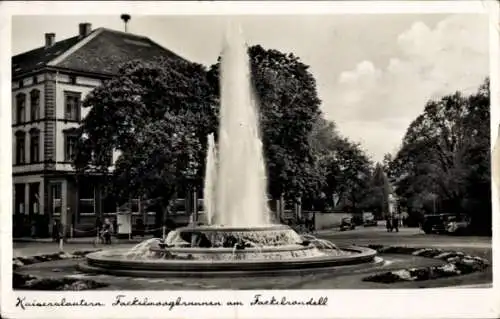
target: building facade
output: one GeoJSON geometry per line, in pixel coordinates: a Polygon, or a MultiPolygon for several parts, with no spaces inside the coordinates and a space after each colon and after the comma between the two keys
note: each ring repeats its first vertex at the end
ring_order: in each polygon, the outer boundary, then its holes
{"type": "Polygon", "coordinates": [[[145,37],[103,28],[92,30],[90,23],[81,23],[75,30],[77,35],[71,38],[56,42],[54,33],[45,34],[45,46],[12,57],[12,114],[13,233],[14,237],[27,236],[49,236],[54,219],[59,219],[68,232],[72,229],[92,229],[97,216],[116,211],[116,205],[111,201],[103,198],[102,187],[99,176],[85,178],[76,175],[72,163],[77,137],[77,129],[89,110],[81,107],[87,94],[106,80],[117,74],[120,65],[131,60],[151,61],[158,58],[182,58],[145,37]]]}

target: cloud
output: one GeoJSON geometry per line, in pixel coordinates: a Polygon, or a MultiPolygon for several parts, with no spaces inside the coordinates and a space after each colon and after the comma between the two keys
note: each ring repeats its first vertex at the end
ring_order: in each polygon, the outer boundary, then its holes
{"type": "Polygon", "coordinates": [[[350,70],[341,72],[329,93],[329,100],[335,101],[335,105],[325,105],[325,111],[329,117],[339,122],[339,127],[344,134],[357,136],[370,146],[370,151],[375,150],[374,159],[380,160],[385,152],[392,152],[401,140],[409,123],[422,112],[426,102],[431,98],[436,98],[459,90],[467,93],[474,92],[488,74],[489,66],[489,52],[488,21],[484,16],[474,15],[463,15],[459,16],[451,16],[439,22],[435,27],[431,28],[422,22],[417,22],[397,37],[397,53],[383,66],[377,66],[368,60],[360,62],[350,70]],[[386,139],[380,134],[373,134],[367,129],[385,126],[381,131],[387,134],[386,139]],[[352,125],[346,123],[357,123],[352,125]]]}

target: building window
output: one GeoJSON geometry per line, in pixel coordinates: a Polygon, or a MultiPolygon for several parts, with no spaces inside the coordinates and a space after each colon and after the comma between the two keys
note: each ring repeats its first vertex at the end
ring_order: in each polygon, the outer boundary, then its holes
{"type": "Polygon", "coordinates": [[[75,134],[67,133],[65,135],[65,161],[73,161],[76,151],[77,137],[75,134]]]}
{"type": "Polygon", "coordinates": [[[29,186],[29,199],[30,205],[29,209],[30,214],[38,214],[40,213],[39,209],[40,199],[39,195],[40,183],[30,183],[29,186]]]}
{"type": "Polygon", "coordinates": [[[75,85],[76,83],[76,76],[70,76],[69,78],[70,80],[70,84],[75,85]]]}
{"type": "Polygon", "coordinates": [[[34,75],[36,76],[33,76],[33,84],[38,84],[38,76],[34,75]]]}
{"type": "Polygon", "coordinates": [[[17,131],[19,132],[16,132],[16,164],[24,164],[25,162],[25,148],[26,150],[25,143],[26,143],[25,132],[21,131],[17,131]]]}
{"type": "Polygon", "coordinates": [[[33,121],[40,119],[40,91],[38,90],[32,90],[30,93],[30,120],[33,121]]]}
{"type": "Polygon", "coordinates": [[[16,124],[20,124],[25,122],[26,114],[26,95],[23,93],[21,93],[16,96],[16,124]]]}
{"type": "Polygon", "coordinates": [[[102,209],[103,213],[107,214],[111,213],[116,212],[117,208],[117,204],[114,197],[110,194],[109,194],[105,196],[102,201],[102,209]]]}
{"type": "Polygon", "coordinates": [[[87,178],[82,178],[79,182],[78,188],[79,206],[79,214],[84,215],[90,215],[95,214],[95,194],[96,190],[95,187],[95,183],[91,180],[87,178]]]}
{"type": "Polygon", "coordinates": [[[25,206],[24,208],[25,202],[25,184],[15,184],[14,189],[15,195],[14,193],[15,200],[14,214],[25,214],[25,206]]]}
{"type": "Polygon", "coordinates": [[[61,183],[55,183],[51,185],[52,201],[52,205],[53,215],[59,215],[61,214],[62,204],[62,187],[61,183]]]}
{"type": "Polygon", "coordinates": [[[80,120],[81,93],[71,92],[65,92],[65,120],[78,121],[80,120]]]}
{"type": "Polygon", "coordinates": [[[32,163],[36,163],[40,161],[40,131],[37,129],[32,129],[30,132],[30,162],[32,163]]]}
{"type": "Polygon", "coordinates": [[[19,82],[19,88],[23,88],[24,86],[24,82],[25,81],[21,80],[19,82]]]}

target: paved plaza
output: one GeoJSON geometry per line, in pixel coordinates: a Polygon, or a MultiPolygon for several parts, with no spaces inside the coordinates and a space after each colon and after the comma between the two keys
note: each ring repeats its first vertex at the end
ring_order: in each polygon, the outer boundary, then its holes
{"type": "MultiPolygon", "coordinates": [[[[361,279],[370,274],[417,266],[422,267],[439,265],[441,262],[435,259],[411,256],[383,254],[384,262],[377,266],[353,269],[348,267],[341,267],[327,272],[280,276],[254,277],[250,280],[246,277],[198,278],[135,278],[105,275],[84,274],[76,270],[74,260],[65,260],[41,263],[26,267],[23,272],[28,274],[55,278],[68,276],[74,278],[91,279],[108,284],[105,290],[158,290],[167,289],[171,290],[202,289],[368,289],[399,288],[427,288],[468,285],[468,287],[486,287],[491,283],[492,271],[490,266],[486,271],[455,277],[451,283],[449,278],[443,278],[418,282],[402,282],[389,285],[382,283],[366,282],[361,279]]],[[[416,228],[403,228],[398,232],[388,233],[382,225],[377,227],[360,227],[354,230],[342,232],[335,230],[320,231],[317,236],[330,240],[339,245],[370,245],[428,247],[440,248],[459,251],[491,260],[492,254],[490,237],[460,237],[441,235],[427,235],[416,228]]],[[[14,243],[14,256],[27,256],[59,251],[56,243],[14,243]]],[[[79,239],[65,245],[64,250],[68,252],[83,250],[129,248],[136,244],[125,239],[110,246],[95,246],[84,239],[79,239]]]]}

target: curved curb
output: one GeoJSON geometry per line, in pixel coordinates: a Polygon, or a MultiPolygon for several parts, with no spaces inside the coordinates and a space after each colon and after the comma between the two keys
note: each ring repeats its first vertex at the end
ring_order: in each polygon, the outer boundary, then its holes
{"type": "Polygon", "coordinates": [[[142,260],[120,260],[104,257],[105,252],[92,253],[86,256],[86,264],[81,264],[77,266],[79,270],[87,272],[146,277],[171,276],[180,277],[194,277],[269,275],[287,275],[291,273],[301,274],[319,271],[330,270],[335,267],[372,264],[381,261],[376,258],[377,252],[371,248],[350,246],[341,249],[354,251],[358,253],[344,256],[329,256],[291,260],[266,260],[257,262],[253,260],[247,261],[219,261],[167,260],[163,262],[142,260]]]}

